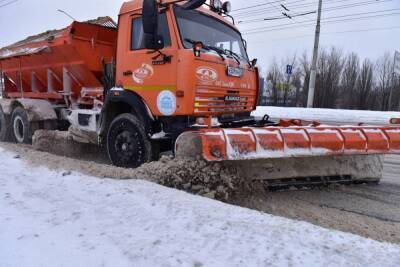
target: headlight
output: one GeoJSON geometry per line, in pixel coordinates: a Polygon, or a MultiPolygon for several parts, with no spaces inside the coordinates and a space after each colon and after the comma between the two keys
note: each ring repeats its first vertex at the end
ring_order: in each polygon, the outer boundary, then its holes
{"type": "Polygon", "coordinates": [[[213,11],[220,12],[222,9],[223,4],[222,4],[221,0],[211,0],[211,7],[213,11]]]}
{"type": "Polygon", "coordinates": [[[229,14],[231,11],[231,3],[229,1],[225,1],[227,2],[224,2],[222,6],[222,11],[223,9],[224,13],[229,14]]]}

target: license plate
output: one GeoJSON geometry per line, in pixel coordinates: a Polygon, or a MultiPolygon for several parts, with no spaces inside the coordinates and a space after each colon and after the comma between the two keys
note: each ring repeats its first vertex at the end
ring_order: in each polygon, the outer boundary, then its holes
{"type": "Polygon", "coordinates": [[[227,69],[227,75],[230,76],[237,77],[241,77],[243,74],[243,69],[235,67],[228,66],[227,69]]]}
{"type": "Polygon", "coordinates": [[[229,96],[225,96],[225,101],[228,102],[238,102],[242,99],[241,98],[240,96],[233,96],[227,95],[229,96]]]}

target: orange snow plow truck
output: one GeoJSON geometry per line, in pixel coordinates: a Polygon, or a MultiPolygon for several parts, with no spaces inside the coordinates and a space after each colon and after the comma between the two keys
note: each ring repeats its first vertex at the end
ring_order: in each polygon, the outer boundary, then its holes
{"type": "Polygon", "coordinates": [[[380,179],[382,167],[381,154],[400,153],[400,127],[350,126],[330,126],[294,121],[269,122],[268,116],[256,121],[250,114],[256,108],[259,92],[259,76],[255,61],[248,58],[246,44],[229,13],[231,3],[212,0],[208,3],[204,0],[134,0],[123,4],[117,24],[107,17],[85,22],[75,21],[65,29],[51,31],[31,37],[0,50],[0,87],[2,95],[0,102],[0,142],[9,140],[19,143],[31,143],[34,132],[39,129],[70,131],[80,141],[93,143],[106,147],[111,162],[117,166],[133,168],[158,157],[162,152],[171,151],[178,157],[192,157],[242,166],[243,174],[251,179],[263,179],[272,184],[354,181],[376,181],[380,179]]]}

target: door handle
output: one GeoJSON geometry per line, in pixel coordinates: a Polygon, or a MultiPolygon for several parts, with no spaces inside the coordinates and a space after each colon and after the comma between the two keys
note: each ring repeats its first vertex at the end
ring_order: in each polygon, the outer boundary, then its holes
{"type": "Polygon", "coordinates": [[[124,71],[123,74],[125,76],[129,76],[133,74],[134,73],[130,70],[126,70],[128,71],[124,71]]]}

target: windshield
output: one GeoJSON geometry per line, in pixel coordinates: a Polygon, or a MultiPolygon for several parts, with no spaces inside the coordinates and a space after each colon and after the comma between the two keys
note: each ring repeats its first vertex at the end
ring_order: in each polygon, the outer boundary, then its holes
{"type": "Polygon", "coordinates": [[[185,10],[179,6],[175,6],[175,13],[182,41],[185,48],[192,48],[193,44],[193,41],[201,41],[204,45],[217,48],[223,50],[228,50],[236,54],[243,60],[247,60],[247,54],[245,50],[241,36],[237,31],[225,24],[212,17],[206,15],[194,10],[185,10]]]}

